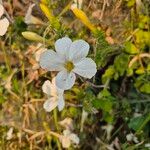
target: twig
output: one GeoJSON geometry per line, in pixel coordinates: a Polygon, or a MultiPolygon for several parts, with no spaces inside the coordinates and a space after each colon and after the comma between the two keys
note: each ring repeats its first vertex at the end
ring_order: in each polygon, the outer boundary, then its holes
{"type": "Polygon", "coordinates": [[[109,4],[107,0],[104,0],[104,1],[101,14],[100,16],[100,20],[102,20],[106,6],[109,6],[109,4]]]}
{"type": "Polygon", "coordinates": [[[78,107],[83,107],[83,105],[79,104],[75,104],[68,102],[66,104],[67,106],[78,107]]]}
{"type": "Polygon", "coordinates": [[[96,88],[103,88],[107,85],[96,85],[89,81],[85,81],[88,83],[92,86],[96,88]]]}
{"type": "Polygon", "coordinates": [[[150,58],[150,54],[148,53],[144,53],[137,55],[133,57],[129,63],[128,67],[130,68],[135,62],[141,58],[147,57],[150,58]]]}

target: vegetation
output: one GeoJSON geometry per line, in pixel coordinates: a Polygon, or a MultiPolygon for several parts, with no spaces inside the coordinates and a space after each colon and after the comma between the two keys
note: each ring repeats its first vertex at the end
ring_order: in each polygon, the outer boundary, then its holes
{"type": "Polygon", "coordinates": [[[110,1],[106,0],[102,1],[92,0],[88,1],[80,0],[73,1],[65,0],[51,0],[31,1],[36,5],[31,5],[30,1],[8,0],[1,3],[5,9],[4,16],[8,19],[10,24],[5,35],[0,37],[0,104],[1,108],[0,121],[0,146],[2,150],[10,149],[15,150],[30,150],[58,150],[65,149],[72,150],[76,149],[87,150],[150,150],[150,50],[150,2],[147,0],[122,0],[110,1]],[[43,106],[48,97],[42,89],[42,86],[46,80],[52,81],[52,78],[56,76],[57,72],[44,70],[39,63],[40,56],[45,49],[55,49],[54,45],[57,40],[67,36],[73,41],[81,39],[90,44],[90,50],[88,56],[94,60],[97,66],[97,71],[94,77],[90,79],[78,76],[74,85],[71,89],[64,91],[65,107],[61,112],[56,108],[50,112],[46,112],[43,106]],[[63,119],[67,119],[62,123],[63,119]]]}

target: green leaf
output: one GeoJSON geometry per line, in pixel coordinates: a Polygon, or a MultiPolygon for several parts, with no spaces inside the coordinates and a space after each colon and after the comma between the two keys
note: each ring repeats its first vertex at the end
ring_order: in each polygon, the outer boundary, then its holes
{"type": "Polygon", "coordinates": [[[111,113],[106,113],[108,112],[104,113],[103,118],[106,122],[111,124],[112,122],[113,124],[114,119],[114,115],[111,113]]]}
{"type": "Polygon", "coordinates": [[[139,16],[139,23],[138,24],[139,28],[144,29],[146,25],[150,22],[150,17],[142,14],[142,15],[139,16]]]}
{"type": "Polygon", "coordinates": [[[143,48],[145,44],[146,44],[150,46],[150,32],[145,31],[141,30],[139,30],[135,33],[136,41],[138,44],[142,44],[143,48]]]}
{"type": "Polygon", "coordinates": [[[132,76],[133,74],[133,69],[132,68],[128,68],[127,71],[127,76],[132,76]]]}
{"type": "Polygon", "coordinates": [[[135,45],[129,41],[124,44],[125,48],[125,52],[129,53],[130,54],[137,54],[139,52],[135,45]]]}
{"type": "Polygon", "coordinates": [[[140,91],[145,93],[150,94],[150,83],[146,83],[142,85],[140,89],[140,91]]]}
{"type": "Polygon", "coordinates": [[[137,74],[144,74],[145,72],[144,68],[142,67],[138,68],[135,72],[137,74]]]}
{"type": "Polygon", "coordinates": [[[117,70],[121,77],[123,75],[128,67],[129,55],[122,53],[124,54],[119,54],[121,55],[117,56],[114,62],[115,70],[117,70]]]}
{"type": "Polygon", "coordinates": [[[91,113],[94,112],[93,106],[92,102],[95,100],[95,96],[91,90],[90,89],[86,89],[86,93],[84,98],[83,101],[83,106],[84,110],[91,113]]]}
{"type": "Polygon", "coordinates": [[[106,112],[111,112],[112,110],[113,103],[112,100],[105,98],[101,99],[95,99],[93,102],[93,106],[98,109],[101,109],[106,112]]]}
{"type": "Polygon", "coordinates": [[[134,118],[131,119],[129,124],[128,124],[130,128],[131,128],[137,132],[138,133],[143,129],[150,120],[150,114],[148,114],[144,116],[141,116],[134,118]]]}
{"type": "Polygon", "coordinates": [[[97,97],[99,98],[99,99],[103,97],[107,97],[111,96],[111,93],[106,89],[105,89],[100,92],[99,93],[97,97]]]}
{"type": "Polygon", "coordinates": [[[129,0],[127,4],[128,7],[130,7],[134,6],[135,2],[135,0],[129,0]]]}
{"type": "Polygon", "coordinates": [[[118,51],[113,48],[115,47],[110,46],[106,40],[105,41],[105,36],[104,32],[97,30],[97,32],[93,35],[96,37],[97,41],[96,46],[97,44],[96,48],[95,61],[97,65],[97,67],[102,67],[106,65],[109,60],[109,58],[117,52],[118,51]]]}
{"type": "Polygon", "coordinates": [[[5,100],[3,92],[4,92],[2,87],[0,87],[0,104],[2,104],[5,100]]]}
{"type": "Polygon", "coordinates": [[[147,71],[150,71],[150,64],[148,64],[147,69],[147,71]]]}
{"type": "Polygon", "coordinates": [[[110,66],[105,72],[102,77],[102,83],[105,84],[108,79],[112,79],[115,72],[114,66],[110,66]]]}

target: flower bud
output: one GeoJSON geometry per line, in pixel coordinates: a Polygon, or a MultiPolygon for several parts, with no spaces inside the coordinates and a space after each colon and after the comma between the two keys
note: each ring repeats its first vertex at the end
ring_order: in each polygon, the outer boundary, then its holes
{"type": "Polygon", "coordinates": [[[22,33],[23,37],[27,39],[32,41],[43,42],[44,38],[37,34],[33,32],[27,31],[23,32],[22,33]]]}

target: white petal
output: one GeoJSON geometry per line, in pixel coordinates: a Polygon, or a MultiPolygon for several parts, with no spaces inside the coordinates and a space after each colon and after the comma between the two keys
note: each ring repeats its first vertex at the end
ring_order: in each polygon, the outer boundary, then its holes
{"type": "Polygon", "coordinates": [[[86,57],[89,51],[89,44],[83,40],[77,40],[75,41],[71,44],[71,46],[69,52],[69,60],[71,60],[75,63],[79,61],[83,58],[86,57]]]}
{"type": "Polygon", "coordinates": [[[58,96],[58,110],[61,111],[62,111],[65,105],[64,97],[62,96],[58,96]]]}
{"type": "Polygon", "coordinates": [[[4,8],[0,3],[0,18],[4,13],[4,8]]]}
{"type": "Polygon", "coordinates": [[[63,135],[67,137],[68,136],[69,137],[71,133],[71,131],[67,129],[65,130],[63,130],[63,135]]]}
{"type": "Polygon", "coordinates": [[[32,10],[35,5],[36,4],[31,4],[33,5],[30,5],[25,16],[24,20],[26,24],[37,24],[41,25],[42,24],[43,25],[45,23],[38,18],[32,15],[32,10]]]}
{"type": "Polygon", "coordinates": [[[52,85],[50,81],[48,79],[47,82],[46,80],[42,86],[42,89],[45,94],[50,95],[51,95],[51,87],[52,85]]]}
{"type": "Polygon", "coordinates": [[[66,54],[68,54],[70,47],[72,43],[71,39],[67,37],[62,37],[64,38],[58,39],[55,43],[55,48],[57,53],[61,55],[65,58],[66,56],[66,54]]]}
{"type": "Polygon", "coordinates": [[[52,50],[49,50],[45,51],[45,52],[41,54],[40,61],[40,65],[43,69],[47,69],[49,71],[59,71],[63,69],[64,67],[63,68],[64,64],[63,66],[64,62],[64,59],[57,54],[57,53],[52,50]]]}
{"type": "Polygon", "coordinates": [[[75,144],[79,144],[80,140],[78,136],[75,134],[73,133],[69,135],[70,140],[75,144]]]}
{"type": "Polygon", "coordinates": [[[4,18],[0,20],[0,36],[3,36],[6,32],[9,25],[9,22],[7,18],[4,18]]]}
{"type": "Polygon", "coordinates": [[[55,97],[51,98],[45,101],[44,105],[43,103],[43,109],[44,107],[45,111],[50,112],[54,109],[56,108],[57,104],[58,104],[56,99],[54,98],[55,97]]]}
{"type": "Polygon", "coordinates": [[[66,90],[70,89],[70,87],[71,89],[73,85],[74,85],[76,77],[74,73],[72,72],[68,73],[66,70],[62,70],[64,71],[59,72],[56,77],[56,86],[61,89],[66,90]]]}
{"type": "Polygon", "coordinates": [[[13,134],[14,128],[12,127],[8,130],[6,138],[7,140],[11,140],[13,136],[13,134]]]}
{"type": "Polygon", "coordinates": [[[73,130],[74,129],[73,124],[73,120],[70,118],[68,117],[63,120],[58,123],[63,127],[68,130],[73,130]]]}
{"type": "Polygon", "coordinates": [[[75,3],[72,4],[71,6],[71,10],[75,10],[74,9],[78,8],[77,1],[76,3],[75,1],[77,0],[74,0],[75,3]]]}
{"type": "Polygon", "coordinates": [[[54,78],[52,80],[52,84],[50,85],[51,91],[50,95],[56,98],[57,98],[58,94],[57,89],[55,82],[53,82],[54,78]]]}
{"type": "Polygon", "coordinates": [[[35,5],[36,4],[31,4],[33,5],[30,5],[25,16],[25,23],[28,24],[33,23],[31,22],[32,14],[32,10],[35,5]]]}
{"type": "Polygon", "coordinates": [[[69,138],[70,137],[62,136],[60,138],[60,142],[62,143],[62,147],[65,148],[69,148],[71,144],[71,142],[69,138]]]}
{"type": "MultiPolygon", "coordinates": [[[[64,90],[61,89],[56,86],[56,78],[55,76],[52,80],[52,84],[55,88],[57,93],[57,96],[62,96],[64,94],[64,90]]],[[[53,94],[53,91],[52,92],[53,94]]]]}
{"type": "Polygon", "coordinates": [[[95,75],[97,71],[95,62],[90,58],[83,58],[81,61],[73,65],[75,65],[75,69],[74,67],[73,72],[77,73],[77,74],[86,78],[91,78],[95,75]]]}

